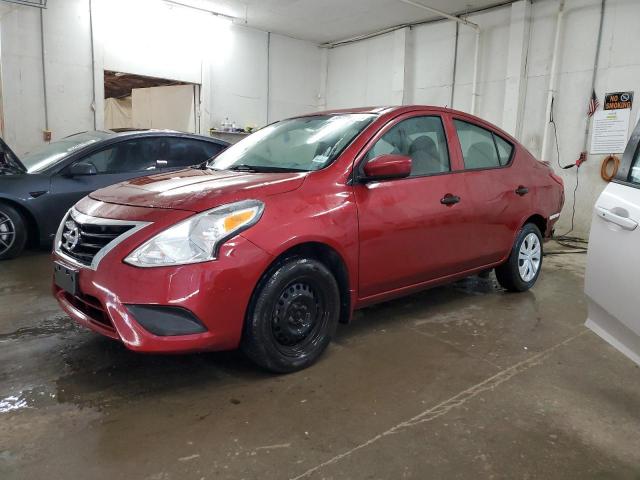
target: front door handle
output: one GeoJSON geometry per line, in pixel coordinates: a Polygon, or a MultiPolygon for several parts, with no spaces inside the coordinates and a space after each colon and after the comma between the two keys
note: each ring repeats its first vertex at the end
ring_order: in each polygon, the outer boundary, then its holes
{"type": "Polygon", "coordinates": [[[460,202],[461,200],[459,196],[453,195],[449,193],[448,192],[440,201],[440,203],[444,205],[450,206],[460,202]]]}
{"type": "Polygon", "coordinates": [[[520,196],[522,196],[526,195],[529,191],[529,190],[527,187],[523,186],[519,186],[515,191],[516,194],[520,196]]]}
{"type": "Polygon", "coordinates": [[[638,222],[630,218],[619,215],[610,210],[600,206],[596,206],[595,210],[598,216],[602,219],[620,226],[621,227],[626,230],[631,231],[635,230],[638,226],[638,222]]]}

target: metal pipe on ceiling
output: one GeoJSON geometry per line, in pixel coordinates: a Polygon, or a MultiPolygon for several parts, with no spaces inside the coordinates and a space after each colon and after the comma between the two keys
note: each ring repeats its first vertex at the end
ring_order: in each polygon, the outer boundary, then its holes
{"type": "Polygon", "coordinates": [[[48,8],[47,7],[47,0],[30,1],[28,0],[0,0],[5,2],[19,5],[28,6],[44,9],[48,8]]]}
{"type": "Polygon", "coordinates": [[[236,17],[215,11],[185,3],[175,0],[163,0],[167,3],[199,11],[208,13],[218,17],[226,18],[232,21],[236,20],[236,17]]]}
{"type": "Polygon", "coordinates": [[[464,18],[452,15],[427,5],[410,0],[399,0],[402,2],[409,5],[429,11],[442,17],[472,28],[475,32],[475,38],[474,61],[472,85],[472,96],[470,113],[475,115],[478,92],[477,90],[478,78],[479,52],[480,35],[481,31],[479,25],[464,18]]]}

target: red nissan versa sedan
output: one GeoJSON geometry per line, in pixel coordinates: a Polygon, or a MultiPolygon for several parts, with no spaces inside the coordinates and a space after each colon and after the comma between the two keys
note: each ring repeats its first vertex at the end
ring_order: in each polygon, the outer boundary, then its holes
{"type": "Polygon", "coordinates": [[[120,340],[131,350],[147,352],[180,352],[242,348],[255,363],[275,372],[290,372],[310,366],[327,347],[339,322],[348,322],[354,309],[495,268],[498,281],[506,290],[523,291],[533,287],[541,270],[543,237],[549,237],[564,202],[563,181],[508,134],[481,119],[450,109],[421,106],[328,111],[281,121],[265,127],[199,168],[135,179],[91,193],[72,208],[61,223],[54,245],[54,293],[62,308],[78,322],[102,334],[120,340]]]}

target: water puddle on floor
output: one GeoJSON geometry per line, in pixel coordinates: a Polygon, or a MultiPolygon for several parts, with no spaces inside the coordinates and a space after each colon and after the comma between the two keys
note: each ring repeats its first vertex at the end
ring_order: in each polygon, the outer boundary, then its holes
{"type": "Polygon", "coordinates": [[[29,406],[26,398],[21,395],[13,395],[5,397],[0,400],[0,414],[20,410],[25,408],[29,408],[29,406]]]}
{"type": "Polygon", "coordinates": [[[42,321],[37,325],[30,327],[23,327],[11,332],[3,334],[0,334],[0,342],[6,341],[17,340],[30,337],[37,337],[53,335],[74,331],[82,331],[81,327],[71,320],[64,314],[55,314],[55,315],[42,321]]]}

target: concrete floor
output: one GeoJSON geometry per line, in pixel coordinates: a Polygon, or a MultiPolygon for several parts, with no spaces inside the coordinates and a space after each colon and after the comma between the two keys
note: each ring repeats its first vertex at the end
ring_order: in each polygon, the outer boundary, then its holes
{"type": "Polygon", "coordinates": [[[507,294],[497,288],[494,279],[473,279],[360,311],[351,325],[340,327],[335,341],[319,363],[304,372],[278,377],[258,371],[237,352],[180,356],[146,356],[128,352],[121,345],[75,326],[55,305],[49,294],[50,264],[46,253],[35,253],[0,265],[0,479],[267,479],[532,478],[585,479],[640,478],[640,369],[584,328],[585,306],[582,294],[584,255],[548,256],[538,286],[525,294],[507,294]]]}

